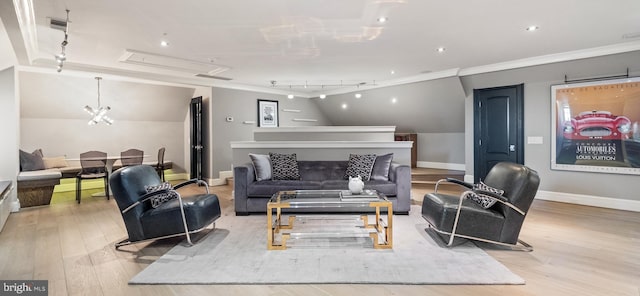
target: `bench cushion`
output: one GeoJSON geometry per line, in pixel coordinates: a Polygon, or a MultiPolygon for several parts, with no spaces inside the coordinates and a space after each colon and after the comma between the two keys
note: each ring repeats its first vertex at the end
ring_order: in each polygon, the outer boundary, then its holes
{"type": "Polygon", "coordinates": [[[60,171],[56,169],[51,169],[47,170],[25,171],[20,172],[17,177],[17,181],[27,181],[40,180],[55,179],[59,179],[63,176],[60,171]]]}

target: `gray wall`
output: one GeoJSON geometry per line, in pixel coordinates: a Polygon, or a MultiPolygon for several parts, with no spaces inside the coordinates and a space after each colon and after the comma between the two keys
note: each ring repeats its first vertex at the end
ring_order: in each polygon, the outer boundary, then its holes
{"type": "Polygon", "coordinates": [[[111,127],[101,123],[94,126],[87,125],[90,116],[82,109],[86,105],[97,107],[97,81],[92,77],[76,77],[67,75],[25,72],[20,72],[19,79],[21,102],[21,137],[20,148],[29,151],[42,147],[45,156],[58,156],[65,155],[69,158],[78,158],[80,153],[90,150],[100,150],[112,155],[118,155],[122,151],[131,148],[141,149],[150,156],[144,161],[156,161],[158,148],[166,147],[165,159],[174,162],[174,170],[179,172],[184,170],[184,121],[187,115],[189,101],[195,90],[192,88],[119,81],[107,78],[103,79],[100,86],[101,105],[112,107],[108,115],[116,121],[111,127]]]}
{"type": "Polygon", "coordinates": [[[212,99],[209,110],[210,115],[212,149],[210,157],[213,165],[207,173],[208,178],[218,178],[220,171],[232,171],[232,153],[229,142],[236,141],[253,141],[253,129],[257,127],[257,123],[243,125],[243,121],[252,121],[257,122],[257,99],[279,100],[279,126],[303,126],[332,125],[332,123],[310,99],[300,98],[289,99],[284,95],[279,95],[232,89],[214,87],[212,91],[212,99]],[[296,122],[291,120],[294,118],[317,119],[317,122],[296,122]],[[298,113],[283,112],[282,109],[291,109],[302,110],[298,113]],[[233,122],[227,122],[225,117],[233,117],[233,122]]]}
{"type": "Polygon", "coordinates": [[[458,77],[445,78],[368,90],[357,91],[363,95],[359,99],[354,97],[355,91],[350,93],[335,95],[330,95],[325,99],[312,99],[334,125],[396,126],[396,132],[413,133],[464,133],[464,109],[465,93],[458,77]],[[344,102],[349,106],[347,110],[340,108],[344,102]],[[397,98],[397,103],[392,103],[392,98],[397,98]]]}
{"type": "Polygon", "coordinates": [[[550,170],[551,152],[551,99],[550,86],[557,84],[563,84],[565,74],[570,80],[575,79],[624,74],[629,67],[632,76],[640,75],[640,51],[580,60],[470,76],[461,78],[468,97],[465,103],[466,154],[467,174],[473,175],[473,165],[474,161],[473,148],[473,89],[512,85],[524,83],[525,109],[524,121],[525,137],[534,136],[543,137],[543,145],[525,144],[525,164],[539,172],[541,180],[541,190],[634,200],[640,200],[637,191],[637,187],[629,184],[636,184],[639,176],[627,175],[580,172],[550,170]]]}
{"type": "Polygon", "coordinates": [[[418,161],[451,164],[456,164],[465,165],[465,134],[461,132],[462,133],[421,133],[417,134],[418,138],[418,161]]]}

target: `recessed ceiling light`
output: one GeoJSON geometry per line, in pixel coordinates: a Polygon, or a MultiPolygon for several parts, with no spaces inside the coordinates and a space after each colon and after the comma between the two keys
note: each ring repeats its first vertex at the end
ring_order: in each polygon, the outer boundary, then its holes
{"type": "Polygon", "coordinates": [[[376,20],[380,23],[385,23],[388,19],[385,17],[380,17],[376,20]]]}
{"type": "Polygon", "coordinates": [[[447,49],[443,47],[440,47],[435,50],[439,53],[442,53],[447,49]]]}
{"type": "Polygon", "coordinates": [[[162,47],[167,47],[169,45],[168,41],[164,40],[162,40],[160,44],[162,47]]]}
{"type": "Polygon", "coordinates": [[[341,107],[343,108],[341,109],[347,109],[348,107],[349,106],[345,103],[343,103],[341,107]]]}
{"type": "Polygon", "coordinates": [[[539,29],[539,27],[534,25],[530,26],[525,29],[528,31],[535,31],[539,29]]]}
{"type": "Polygon", "coordinates": [[[390,72],[391,75],[394,75],[395,73],[394,69],[393,71],[392,69],[390,72]]]}
{"type": "Polygon", "coordinates": [[[353,96],[355,96],[355,98],[360,98],[363,96],[359,93],[357,93],[353,96]]]}
{"type": "Polygon", "coordinates": [[[394,96],[391,100],[391,101],[393,104],[397,103],[397,98],[395,97],[394,96]]]}
{"type": "Polygon", "coordinates": [[[326,97],[326,95],[324,94],[320,94],[319,97],[321,99],[325,99],[326,97]]]}
{"type": "Polygon", "coordinates": [[[290,94],[288,95],[287,96],[288,99],[293,99],[294,97],[294,95],[290,94]]]}

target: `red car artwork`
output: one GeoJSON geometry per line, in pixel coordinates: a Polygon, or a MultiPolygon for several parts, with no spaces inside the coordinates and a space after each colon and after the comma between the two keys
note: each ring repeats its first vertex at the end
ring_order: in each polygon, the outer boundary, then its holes
{"type": "Polygon", "coordinates": [[[611,112],[605,111],[595,111],[582,112],[570,120],[565,122],[563,130],[564,138],[571,140],[597,139],[614,140],[628,139],[631,129],[631,123],[628,117],[612,115],[611,112]]]}

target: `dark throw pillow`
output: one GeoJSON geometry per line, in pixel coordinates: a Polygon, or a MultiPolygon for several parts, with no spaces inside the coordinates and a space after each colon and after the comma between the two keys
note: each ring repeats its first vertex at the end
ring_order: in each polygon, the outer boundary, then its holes
{"type": "Polygon", "coordinates": [[[28,153],[22,150],[19,150],[19,155],[21,171],[27,171],[44,170],[45,168],[44,162],[42,158],[41,153],[39,150],[34,151],[34,153],[28,153]]]}
{"type": "Polygon", "coordinates": [[[295,153],[289,154],[269,153],[269,157],[271,161],[271,169],[272,167],[271,176],[271,180],[300,180],[299,167],[298,169],[297,157],[295,153]]]}
{"type": "Polygon", "coordinates": [[[387,181],[389,180],[389,171],[390,167],[393,157],[393,153],[382,155],[376,157],[371,173],[370,180],[387,181]]]}
{"type": "Polygon", "coordinates": [[[155,192],[160,190],[169,189],[170,191],[153,196],[149,199],[153,208],[157,208],[163,203],[178,197],[178,193],[174,191],[172,185],[168,182],[164,182],[158,185],[144,186],[147,193],[155,192]]]}
{"type": "MultiPolygon", "coordinates": [[[[497,201],[491,197],[487,196],[488,195],[480,194],[473,193],[469,195],[468,194],[468,198],[478,203],[482,207],[486,209],[492,207],[497,201]]],[[[505,190],[501,190],[487,185],[480,181],[480,183],[474,185],[473,190],[481,190],[503,195],[505,190]]]]}
{"type": "Polygon", "coordinates": [[[360,176],[363,181],[369,181],[374,163],[376,158],[376,154],[366,154],[362,155],[350,154],[349,160],[345,176],[344,177],[345,179],[349,179],[349,177],[355,177],[360,176]]]}
{"type": "Polygon", "coordinates": [[[257,181],[268,180],[272,179],[271,173],[272,175],[272,169],[269,155],[255,154],[250,153],[249,155],[252,161],[254,168],[256,179],[257,181]]]}

